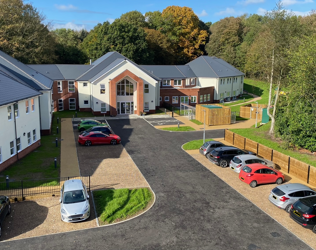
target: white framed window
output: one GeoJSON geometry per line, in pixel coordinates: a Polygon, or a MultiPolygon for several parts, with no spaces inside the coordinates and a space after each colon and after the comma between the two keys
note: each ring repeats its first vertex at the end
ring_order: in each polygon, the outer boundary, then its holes
{"type": "Polygon", "coordinates": [[[117,96],[133,96],[134,91],[134,87],[133,83],[126,79],[122,80],[121,82],[117,83],[117,96]]]}
{"type": "Polygon", "coordinates": [[[163,80],[162,86],[170,86],[171,84],[170,85],[170,80],[163,80]]]}
{"type": "Polygon", "coordinates": [[[33,142],[35,142],[37,138],[36,137],[36,130],[34,128],[33,133],[33,142]]]}
{"type": "Polygon", "coordinates": [[[192,78],[191,81],[191,85],[195,85],[195,78],[192,78]]]}
{"type": "Polygon", "coordinates": [[[16,145],[17,151],[18,153],[21,149],[21,143],[20,138],[17,138],[16,141],[16,145]]]}
{"type": "Polygon", "coordinates": [[[165,101],[169,102],[169,96],[165,96],[164,98],[164,102],[165,101]]]}
{"type": "Polygon", "coordinates": [[[89,104],[89,101],[88,100],[84,100],[84,104],[87,105],[89,104]]]}
{"type": "Polygon", "coordinates": [[[76,110],[76,99],[74,98],[69,98],[69,110],[76,110]]]}
{"type": "Polygon", "coordinates": [[[75,93],[75,85],[74,81],[68,81],[68,92],[71,93],[75,93]]]}
{"type": "Polygon", "coordinates": [[[189,97],[187,96],[181,96],[180,99],[180,103],[189,104],[189,97]]]}
{"type": "Polygon", "coordinates": [[[11,156],[15,154],[14,141],[11,141],[10,144],[10,152],[11,156]]]}
{"type": "Polygon", "coordinates": [[[106,103],[101,103],[101,113],[106,113],[106,103]]]}
{"type": "Polygon", "coordinates": [[[0,146],[0,163],[2,163],[2,151],[0,146]]]}
{"type": "Polygon", "coordinates": [[[144,93],[149,93],[149,84],[144,84],[144,93]]]}
{"type": "Polygon", "coordinates": [[[173,104],[178,103],[178,96],[172,96],[172,102],[173,104]]]}
{"type": "Polygon", "coordinates": [[[182,80],[174,80],[174,86],[181,86],[182,84],[182,80]]]}
{"type": "Polygon", "coordinates": [[[27,134],[27,138],[28,144],[29,146],[32,142],[31,139],[31,132],[29,132],[27,134]]]}
{"type": "Polygon", "coordinates": [[[85,81],[83,84],[83,87],[87,87],[88,85],[87,81],[86,83],[85,81]]]}
{"type": "Polygon", "coordinates": [[[220,79],[220,83],[222,86],[222,80],[224,79],[220,79]]]}
{"type": "Polygon", "coordinates": [[[15,117],[18,118],[19,117],[19,113],[18,104],[16,103],[15,102],[14,107],[15,117]]]}
{"type": "Polygon", "coordinates": [[[8,117],[9,122],[12,118],[12,106],[11,105],[7,107],[8,117]]]}
{"type": "Polygon", "coordinates": [[[105,94],[105,84],[100,84],[100,94],[105,94]]]}
{"type": "Polygon", "coordinates": [[[25,101],[26,110],[26,114],[30,113],[29,112],[29,101],[25,101]]]}
{"type": "Polygon", "coordinates": [[[144,105],[144,111],[149,111],[149,102],[145,102],[144,105]]]}
{"type": "MultiPolygon", "coordinates": [[[[34,112],[35,110],[35,104],[34,99],[31,99],[31,111],[34,112]]],[[[53,103],[53,102],[52,101],[52,103],[53,103]]]]}
{"type": "Polygon", "coordinates": [[[186,86],[190,85],[190,79],[186,79],[186,86]]]}
{"type": "Polygon", "coordinates": [[[210,94],[207,94],[207,101],[210,101],[210,94]]]}
{"type": "Polygon", "coordinates": [[[162,97],[160,95],[160,103],[162,101],[162,97]]]}
{"type": "Polygon", "coordinates": [[[58,93],[62,93],[63,91],[62,86],[62,82],[60,81],[57,82],[58,93]]]}
{"type": "Polygon", "coordinates": [[[205,93],[204,98],[204,102],[208,101],[207,100],[207,95],[205,93]]]}
{"type": "Polygon", "coordinates": [[[195,96],[191,96],[191,103],[196,103],[197,99],[197,97],[195,96]]]}
{"type": "Polygon", "coordinates": [[[233,91],[233,96],[236,96],[236,91],[233,91]]]}
{"type": "Polygon", "coordinates": [[[58,99],[58,111],[63,111],[64,109],[63,99],[58,99]]]}
{"type": "Polygon", "coordinates": [[[200,103],[204,102],[203,101],[203,95],[200,95],[200,103]]]}

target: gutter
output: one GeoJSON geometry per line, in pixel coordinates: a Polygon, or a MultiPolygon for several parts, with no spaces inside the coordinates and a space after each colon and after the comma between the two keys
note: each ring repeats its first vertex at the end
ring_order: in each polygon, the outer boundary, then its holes
{"type": "Polygon", "coordinates": [[[18,104],[18,102],[15,102],[13,105],[13,110],[14,120],[15,134],[15,147],[17,155],[17,160],[19,160],[18,152],[16,143],[17,141],[17,128],[16,123],[15,108],[15,104],[19,105],[18,104]]]}

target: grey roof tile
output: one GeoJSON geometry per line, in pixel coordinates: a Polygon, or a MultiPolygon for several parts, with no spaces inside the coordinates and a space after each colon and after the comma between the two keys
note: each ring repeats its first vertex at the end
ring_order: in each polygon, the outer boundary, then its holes
{"type": "Polygon", "coordinates": [[[53,80],[60,80],[64,79],[64,77],[57,66],[58,65],[52,64],[40,64],[36,65],[32,64],[33,65],[27,65],[30,67],[44,75],[49,78],[53,80]]]}
{"type": "Polygon", "coordinates": [[[173,78],[177,79],[177,78],[181,79],[185,77],[185,76],[182,71],[181,71],[174,65],[141,65],[140,67],[144,68],[146,70],[150,73],[158,77],[163,79],[166,78],[173,78]]]}
{"type": "Polygon", "coordinates": [[[121,58],[117,58],[117,59],[108,65],[107,67],[100,71],[100,72],[90,79],[90,82],[93,82],[103,75],[105,74],[112,69],[112,68],[125,61],[125,59],[121,58]]]}
{"type": "Polygon", "coordinates": [[[74,80],[87,71],[94,66],[92,65],[77,65],[57,64],[57,66],[64,77],[64,79],[74,80]]]}

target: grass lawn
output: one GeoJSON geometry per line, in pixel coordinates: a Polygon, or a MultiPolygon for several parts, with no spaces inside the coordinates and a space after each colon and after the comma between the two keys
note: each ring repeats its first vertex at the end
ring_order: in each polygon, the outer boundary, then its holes
{"type": "Polygon", "coordinates": [[[93,193],[96,209],[97,214],[99,217],[100,223],[101,225],[108,224],[115,222],[121,221],[131,217],[146,209],[153,199],[153,196],[150,190],[146,188],[141,188],[132,190],[126,189],[114,189],[95,191],[93,193]]]}
{"type": "Polygon", "coordinates": [[[270,122],[256,129],[254,127],[246,129],[231,129],[231,131],[242,136],[246,137],[259,143],[275,150],[279,152],[287,155],[301,161],[316,167],[316,157],[311,155],[303,154],[299,152],[288,149],[284,149],[280,146],[280,142],[278,141],[272,140],[267,134],[270,127],[270,122]]]}
{"type": "Polygon", "coordinates": [[[236,116],[236,121],[249,120],[248,118],[244,118],[239,116],[236,116]]]}
{"type": "Polygon", "coordinates": [[[171,131],[195,131],[195,129],[189,126],[180,126],[179,128],[177,127],[173,127],[161,128],[162,130],[171,131]]]}
{"type": "Polygon", "coordinates": [[[226,106],[230,106],[244,103],[245,102],[251,101],[251,100],[255,98],[251,95],[245,94],[243,94],[243,98],[242,96],[239,100],[229,103],[225,103],[222,105],[226,106]]]}
{"type": "Polygon", "coordinates": [[[205,124],[195,119],[194,119],[190,120],[190,121],[198,125],[202,125],[205,124]]]}
{"type": "MultiPolygon", "coordinates": [[[[203,144],[203,139],[199,140],[194,140],[187,143],[183,145],[183,149],[186,150],[195,150],[200,148],[203,144]]],[[[206,143],[208,141],[213,141],[213,139],[205,139],[206,143]]]]}

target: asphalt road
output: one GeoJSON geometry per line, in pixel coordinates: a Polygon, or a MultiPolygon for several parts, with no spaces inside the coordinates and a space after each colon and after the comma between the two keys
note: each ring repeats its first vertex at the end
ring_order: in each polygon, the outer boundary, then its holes
{"type": "MultiPolygon", "coordinates": [[[[308,246],[234,190],[191,157],[180,148],[182,144],[190,140],[202,138],[202,131],[181,133],[161,131],[157,130],[141,119],[136,120],[118,120],[108,121],[115,132],[121,136],[123,144],[149,183],[156,194],[157,200],[153,208],[143,215],[130,221],[112,226],[41,237],[9,242],[0,244],[0,249],[140,249],[244,249],[248,250],[271,249],[310,249],[308,246]]],[[[207,137],[223,137],[223,130],[218,131],[207,131],[207,137]]]]}
{"type": "Polygon", "coordinates": [[[183,124],[183,123],[176,119],[172,117],[168,118],[155,118],[149,119],[151,118],[146,118],[147,122],[148,122],[154,126],[169,125],[174,125],[181,124],[179,125],[183,124]]]}

